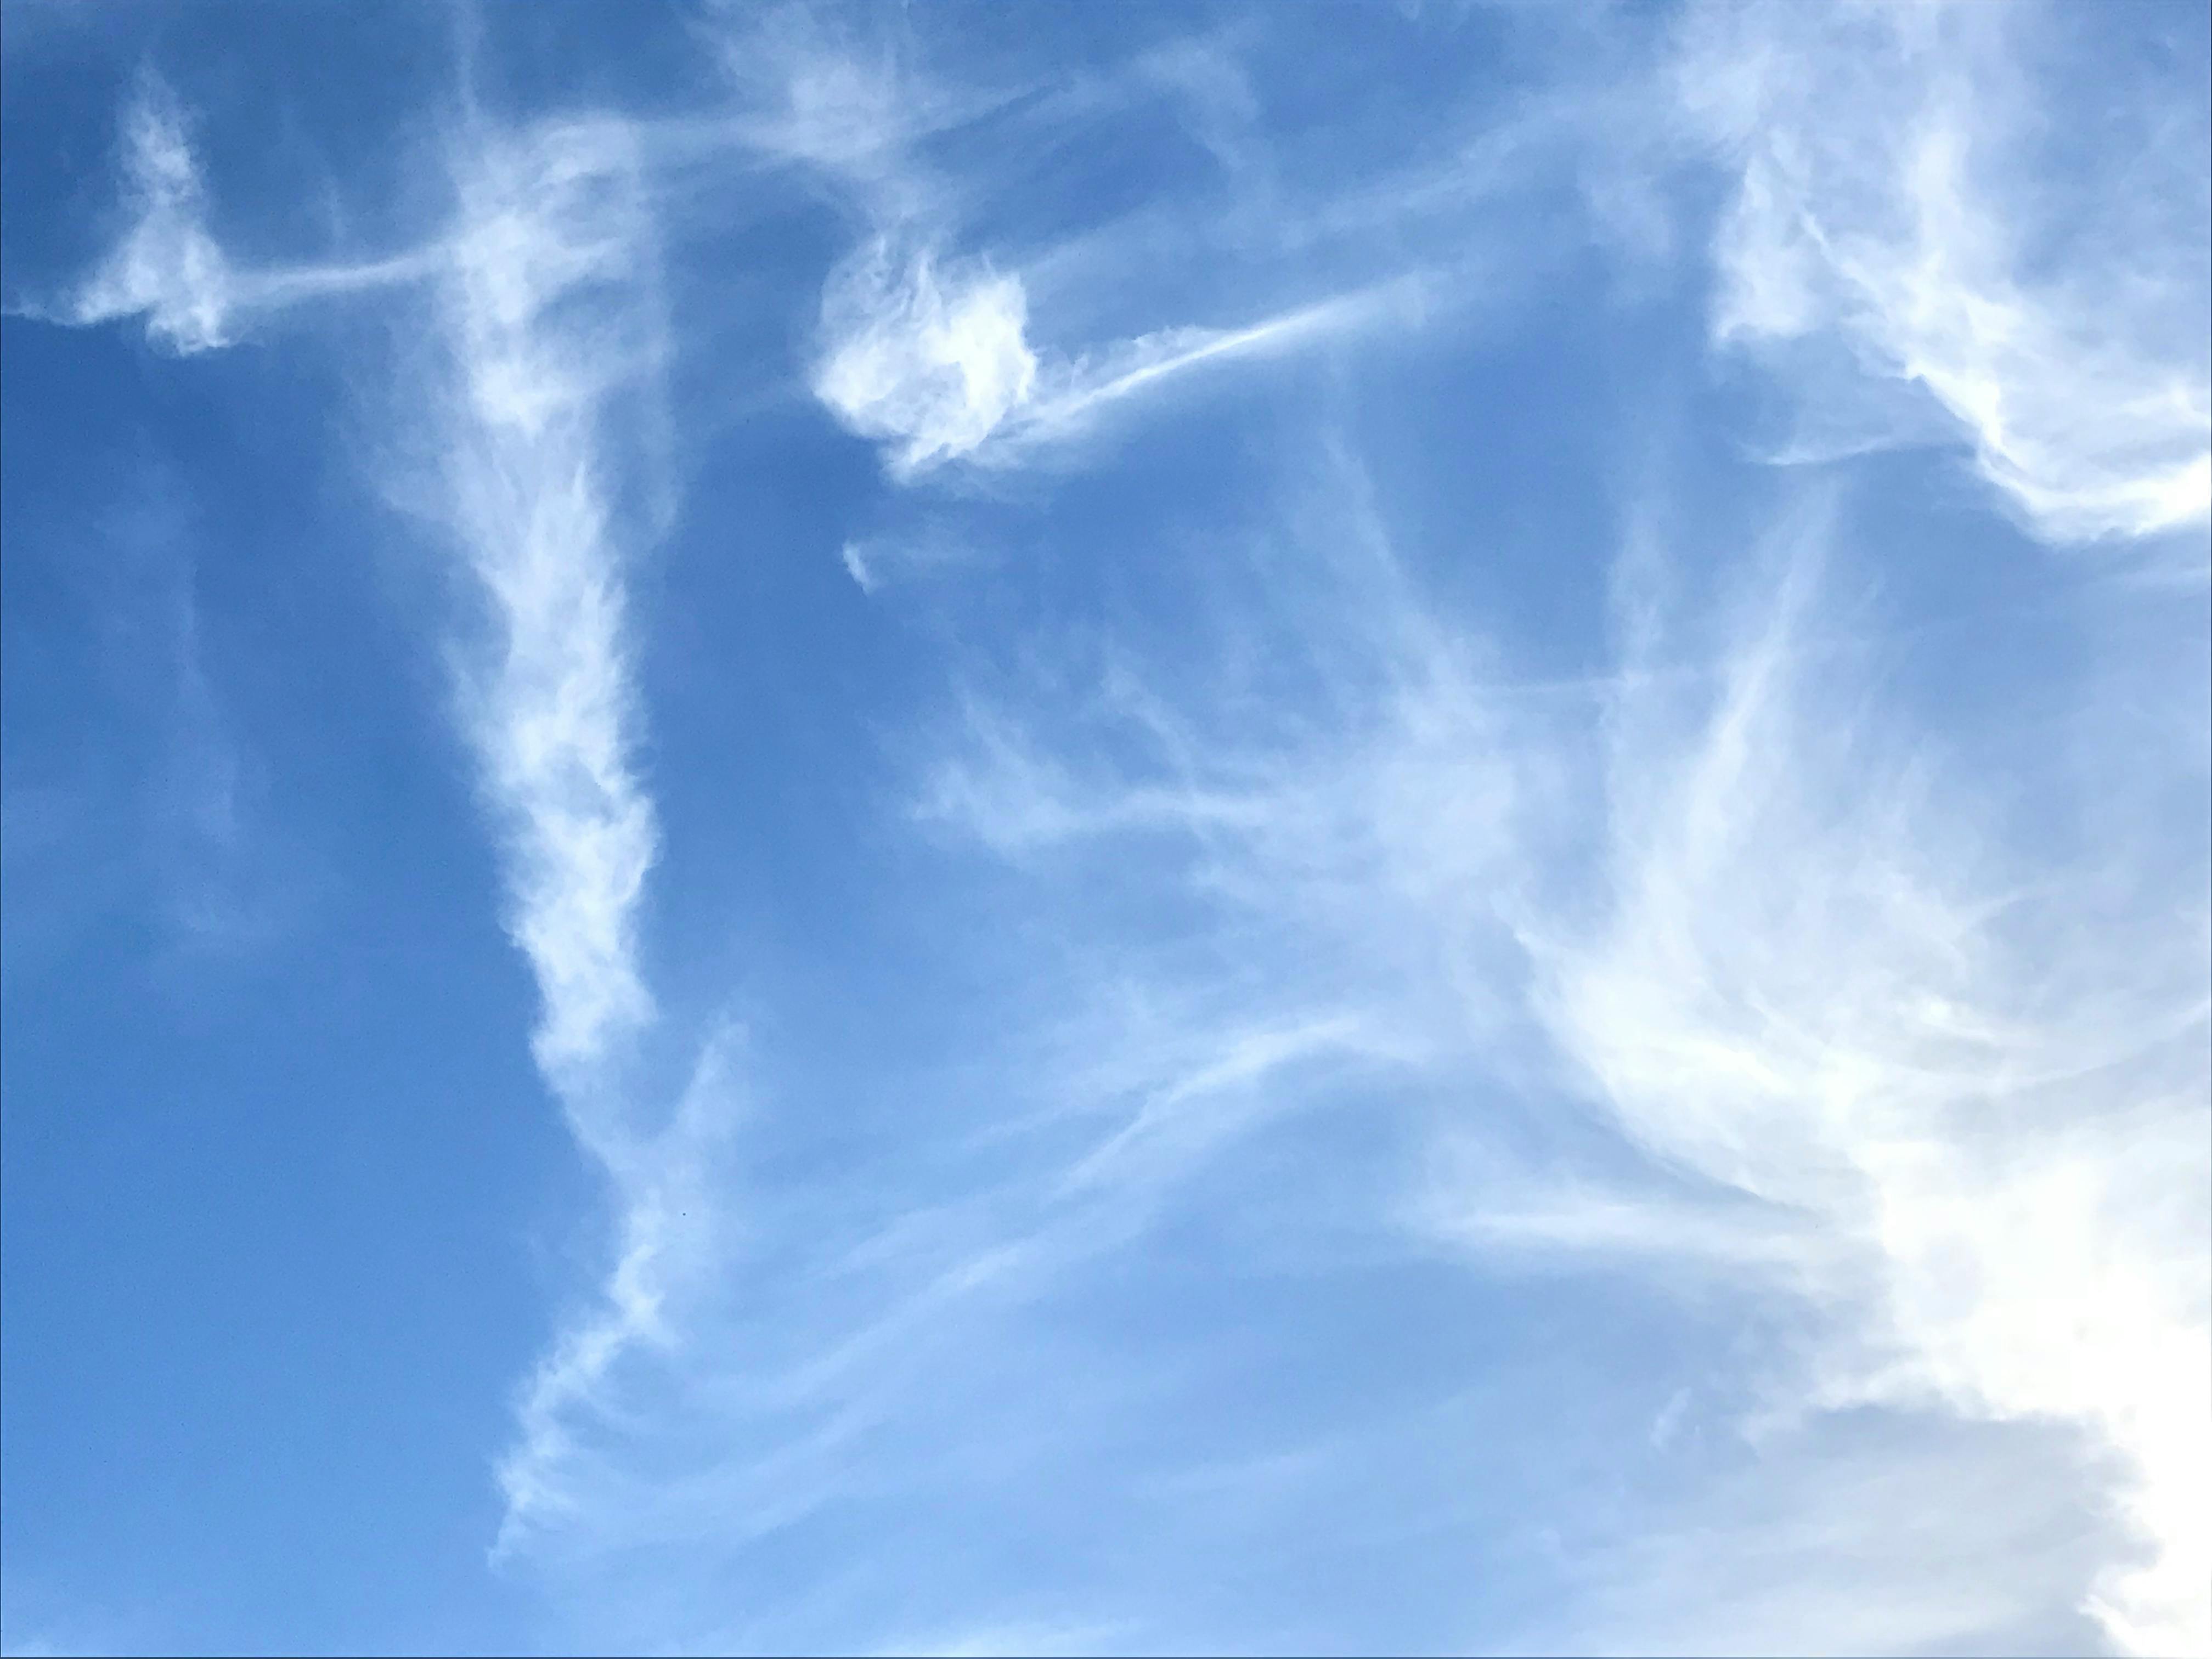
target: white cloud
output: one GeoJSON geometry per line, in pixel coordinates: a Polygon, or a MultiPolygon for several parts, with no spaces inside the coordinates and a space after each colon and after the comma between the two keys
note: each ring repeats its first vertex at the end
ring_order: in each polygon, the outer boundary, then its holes
{"type": "MultiPolygon", "coordinates": [[[[1296,905],[1295,922],[1379,940],[1397,923],[1413,937],[1446,929],[1465,951],[1500,929],[1501,883],[1540,769],[1521,765],[1498,684],[1483,672],[1489,647],[1425,616],[1374,515],[1363,469],[1340,453],[1319,465],[1315,489],[1276,548],[1248,550],[1247,608],[1220,618],[1223,656],[1243,668],[1150,663],[1140,647],[1110,657],[1081,719],[1046,733],[1013,708],[1056,706],[1050,687],[1017,687],[999,702],[970,701],[962,748],[933,771],[923,811],[1018,860],[1066,846],[1083,854],[1142,836],[1160,842],[1170,863],[1212,901],[1273,918],[1296,905]]],[[[1395,986],[1409,963],[1385,975],[1395,986]]]]}
{"type": "Polygon", "coordinates": [[[237,343],[257,317],[300,304],[415,284],[440,275],[447,267],[447,250],[434,244],[375,259],[270,265],[239,262],[208,229],[208,200],[185,108],[164,81],[149,70],[142,73],[121,121],[123,196],[130,228],[61,305],[27,307],[26,313],[83,326],[141,318],[149,341],[184,356],[237,343]]]}
{"type": "MultiPolygon", "coordinates": [[[[701,1285],[724,1251],[732,1184],[720,1156],[737,1110],[739,1033],[724,1027],[704,1042],[689,1083],[665,1127],[647,1133],[603,1122],[579,1127],[580,1137],[611,1178],[616,1195],[614,1261],[595,1307],[574,1315],[534,1371],[518,1403],[519,1439],[499,1462],[498,1480],[507,1505],[494,1553],[502,1557],[538,1547],[570,1528],[595,1540],[620,1535],[622,1519],[601,1508],[609,1490],[594,1451],[602,1428],[621,1422],[627,1370],[641,1353],[659,1365],[698,1334],[685,1323],[701,1285]]],[[[579,1102],[571,1095],[571,1121],[577,1122],[579,1102]]]]}
{"type": "MultiPolygon", "coordinates": [[[[884,443],[888,471],[902,483],[951,463],[1006,466],[1080,436],[1109,409],[1204,365],[1274,352],[1389,318],[1418,319],[1432,285],[1412,276],[1369,285],[1234,327],[1169,326],[1087,351],[1042,350],[1032,341],[1029,289],[1020,272],[998,270],[988,258],[951,255],[951,192],[915,159],[915,145],[938,127],[980,115],[1006,101],[988,95],[957,96],[892,66],[785,38],[764,53],[781,80],[764,91],[753,47],[731,54],[739,81],[757,100],[784,107],[739,127],[759,149],[817,168],[853,198],[874,231],[826,278],[811,383],[816,396],[849,431],[884,443]]],[[[1146,60],[1138,78],[1182,85],[1206,108],[1237,101],[1237,76],[1217,54],[1170,52],[1146,60]]]]}
{"type": "MultiPolygon", "coordinates": [[[[79,296],[76,321],[143,314],[150,337],[185,352],[226,345],[254,312],[365,290],[416,288],[435,318],[427,358],[398,365],[398,419],[435,422],[434,479],[392,479],[394,495],[428,512],[462,554],[482,609],[451,652],[459,721],[507,861],[508,928],[537,978],[541,1008],[532,1048],[580,1145],[613,1187],[617,1251],[599,1304],[572,1321],[523,1394],[518,1443],[501,1468],[509,1508],[501,1546],[511,1549],[572,1500],[572,1471],[590,1425],[612,1408],[614,1379],[626,1356],[672,1339],[663,1305],[718,1234],[717,1195],[704,1184],[714,1139],[730,1097],[725,1038],[710,1042],[672,1122],[648,1131],[630,1067],[656,1014],[640,960],[639,921],[646,879],[659,849],[655,811],[634,759],[641,732],[626,611],[629,564],[658,520],[653,389],[665,356],[649,191],[635,131],[618,118],[557,120],[509,131],[476,127],[456,136],[452,158],[458,209],[447,234],[417,249],[369,264],[243,268],[215,244],[202,225],[203,193],[174,100],[149,77],[125,120],[127,167],[139,222],[79,296]]],[[[204,838],[227,834],[221,778],[198,780],[192,807],[204,838]]]]}
{"type": "Polygon", "coordinates": [[[848,541],[841,546],[840,556],[841,562],[855,584],[864,593],[872,595],[877,590],[879,579],[872,568],[867,549],[859,543],[848,541]]]}
{"type": "MultiPolygon", "coordinates": [[[[1863,373],[1918,387],[1971,441],[1978,469],[2042,537],[2065,542],[2200,526],[2212,507],[2212,380],[2208,380],[2206,117],[2203,85],[2138,86],[2146,105],[2129,123],[2064,106],[2057,88],[2029,79],[2007,37],[2034,27],[2030,9],[1881,4],[1838,9],[1714,4],[1693,14],[1678,79],[1685,110],[1735,176],[1734,197],[1716,240],[1716,340],[1765,352],[1787,371],[1808,368],[1780,347],[1830,332],[1848,342],[1863,373]]],[[[1813,405],[1828,395],[1817,380],[1803,391],[1813,405]]]]}
{"type": "MultiPolygon", "coordinates": [[[[1717,668],[1686,672],[1667,659],[1693,629],[1621,576],[1629,652],[1595,722],[1474,672],[1480,653],[1427,622],[1381,547],[1339,554],[1341,586],[1282,562],[1248,622],[1270,662],[1317,665],[1258,688],[1109,672],[1090,718],[1063,725],[1044,684],[970,710],[962,750],[933,775],[927,811],[999,851],[1072,907],[1056,924],[1105,947],[1117,924],[1091,908],[1106,887],[1183,893],[1176,946],[1137,956],[1152,975],[1102,1004],[1090,1067],[1164,1039],[1129,1006],[1175,1010],[1170,1047],[1229,1069],[1285,1039],[1357,1057],[1374,1097],[1421,1085],[1488,1103],[1458,1118],[1408,1218],[1493,1261],[1635,1268],[1655,1283],[1797,1310],[1808,1349],[1779,1366],[1761,1410],[1787,1421],[1851,1411],[2064,1429],[2090,1449],[2061,1468],[2096,1543],[2075,1553],[2071,1595],[2115,1641],[2139,1651],[2200,1651],[2210,1638],[2202,1565],[2212,1555],[2212,1291],[2205,1261],[2208,952],[2203,756],[2185,740],[2105,757],[2143,701],[2185,699],[2204,665],[2183,623],[2119,645],[2162,600],[2122,586],[2084,594],[2073,742],[2039,742],[2026,771],[1938,747],[1857,677],[1821,567],[1826,523],[1817,512],[1785,520],[1766,555],[1773,586],[1745,600],[1717,668]],[[1555,1112],[1563,1071],[1614,1123],[1638,1162],[1589,1161],[1555,1112]],[[2038,805],[2014,825],[1989,803],[2026,789],[2038,805]]],[[[1970,1573],[1964,1555],[1863,1631],[1875,1646],[1905,1650],[2019,1626],[2046,1597],[2005,1563],[1970,1573]]],[[[1232,1112],[1158,1093],[1127,1127],[1183,1170],[1296,1104],[1317,1073],[1267,1077],[1263,1097],[1232,1112]]],[[[1757,1599],[1761,1644],[1816,1648],[1842,1571],[1829,1516],[1757,1599]]],[[[1346,547],[1376,539],[1354,507],[1324,520],[1346,547]]]]}
{"type": "Polygon", "coordinates": [[[893,474],[907,477],[939,461],[969,455],[1029,398],[1036,379],[1037,360],[1025,341],[1026,303],[1020,281],[980,266],[943,265],[927,251],[903,256],[881,236],[846,261],[825,287],[821,316],[827,350],[813,377],[816,393],[855,434],[890,441],[893,474]]]}
{"type": "Polygon", "coordinates": [[[628,671],[622,511],[607,480],[614,458],[601,428],[602,399],[650,368],[658,349],[651,309],[639,292],[653,235],[626,132],[617,123],[591,123],[495,137],[459,161],[460,221],[441,301],[454,360],[447,473],[458,533],[489,604],[492,637],[461,662],[464,726],[482,764],[488,797],[510,847],[515,908],[509,924],[538,976],[544,1012],[535,1042],[541,1066],[564,1092],[646,1022],[652,1009],[636,963],[635,915],[657,842],[652,806],[632,769],[638,719],[628,671]]]}
{"type": "Polygon", "coordinates": [[[228,343],[234,284],[228,260],[204,226],[204,194],[181,107],[163,82],[149,72],[143,76],[123,122],[123,168],[133,225],[113,251],[78,290],[67,311],[70,320],[85,325],[143,314],[151,339],[185,354],[228,343]]]}
{"type": "Polygon", "coordinates": [[[1041,394],[1026,410],[1015,435],[1035,441],[1079,432],[1089,418],[1112,404],[1155,388],[1162,382],[1206,364],[1280,351],[1391,317],[1404,320],[1419,318],[1426,283],[1413,277],[1294,308],[1237,328],[1176,327],[1147,333],[1093,356],[1084,355],[1051,373],[1041,394]]]}
{"type": "MultiPolygon", "coordinates": [[[[1798,640],[1814,597],[1815,529],[1804,530],[1772,610],[1747,631],[1708,707],[1647,679],[1615,706],[1607,816],[1614,908],[1597,931],[1532,936],[1548,988],[1540,1005],[1562,1048],[1586,1067],[1627,1134],[1662,1162],[1790,1216],[1852,1271],[1810,1281],[1831,1332],[1810,1395],[1815,1405],[1939,1403],[1971,1419],[2072,1425],[2116,1460],[2118,1528],[2149,1543],[2153,1562],[2106,1571],[2088,1605],[2114,1639],[2135,1652],[2203,1651],[2212,1641],[2205,1565],[2212,1557],[2212,1291],[2202,1231],[2212,1190],[2206,1158],[2208,942],[2202,809],[2178,824],[2163,804],[2177,779],[2138,771],[2133,831],[2069,830],[2095,852],[2069,863],[2063,815],[2041,843],[1995,832],[1957,767],[1851,710],[1859,695],[1833,668],[1816,675],[1798,640]]],[[[1633,1250],[1703,1249],[1699,1226],[1677,1243],[1658,1212],[1611,1242],[1633,1250]]],[[[2185,680],[2202,658],[2169,640],[2161,672],[2185,680]]],[[[2094,811],[2062,771],[2056,813],[2094,811]]],[[[1805,1283],[1796,1248],[1771,1263],[1805,1283]]]]}
{"type": "Polygon", "coordinates": [[[1582,1592],[1550,1622],[1513,1643],[1516,1651],[1698,1655],[2004,1653],[2057,1658],[2094,1650],[2100,1632],[2067,1601],[2109,1545],[2100,1517],[2078,1504],[2081,1459],[2064,1432],[2044,1425],[1964,1426],[1939,1416],[1838,1419],[1741,1449],[1723,1474],[1689,1500],[1688,1522],[1599,1544],[1577,1567],[1582,1592]]]}
{"type": "Polygon", "coordinates": [[[892,238],[879,236],[841,265],[825,286],[822,311],[823,353],[813,376],[815,394],[852,432],[885,442],[890,475],[904,482],[949,462],[1010,465],[1044,445],[1066,442],[1089,429],[1104,411],[1204,365],[1278,351],[1420,308],[1423,284],[1407,279],[1293,309],[1234,329],[1178,327],[1157,331],[1093,353],[1042,357],[1030,342],[1027,297],[1021,279],[977,262],[947,261],[927,250],[901,253],[892,238]]]}
{"type": "Polygon", "coordinates": [[[655,286],[657,234],[634,132],[618,120],[595,119],[465,136],[453,161],[459,202],[448,273],[437,292],[452,378],[438,396],[446,428],[444,476],[452,526],[485,603],[485,630],[454,653],[462,724],[507,857],[510,930],[535,971],[542,1006],[532,1048],[580,1146],[607,1177],[613,1198],[613,1264],[593,1304],[574,1312],[521,1395],[519,1440],[499,1466],[507,1506],[499,1552],[527,1552],[566,1524],[595,1525],[597,1446],[642,1357],[658,1364],[688,1335],[682,1301],[718,1248],[732,1193],[712,1173],[735,1097],[733,1034],[711,1035],[675,1111],[660,1124],[637,1063],[657,1016],[639,953],[640,906],[659,842],[654,808],[634,759],[641,731],[625,608],[629,568],[653,524],[653,456],[637,453],[635,404],[651,398],[666,351],[655,286]]]}
{"type": "MultiPolygon", "coordinates": [[[[625,413],[667,355],[653,290],[656,227],[633,127],[612,118],[467,134],[455,153],[456,222],[435,246],[377,264],[243,272],[209,240],[181,122],[156,100],[132,118],[137,227],[84,291],[83,320],[133,314],[180,351],[222,344],[250,307],[434,276],[444,508],[484,605],[483,629],[454,653],[464,729],[508,858],[509,924],[539,983],[537,1058],[614,1193],[614,1265],[592,1306],[568,1322],[522,1395],[501,1547],[726,1549],[912,1461],[1000,1456],[1004,1420],[915,1421],[1024,1294],[1143,1227],[1160,1195],[1342,1084],[1544,1098],[1564,1065],[1651,1169],[1539,1185],[1512,1164],[1479,1176],[1441,1151],[1419,1226],[1476,1251],[1705,1272],[1802,1299],[1822,1337],[1784,1413],[1858,1407],[2066,1427],[2118,1470],[2094,1611],[2112,1637],[2149,1650],[2204,1640],[2206,1291],[2199,1255],[2206,1006],[2201,839],[2157,790],[2203,781],[2170,754],[2100,804],[2115,815],[2070,844],[1994,828],[1974,760],[1869,715],[1867,688],[1808,665],[1818,529],[1793,528],[1777,599],[1756,606],[1717,672],[1673,672],[1633,651],[1600,724],[1484,676],[1483,648],[1432,619],[1383,544],[1356,467],[1331,470],[1312,522],[1229,626],[1247,678],[1109,664],[1078,714],[1048,694],[981,700],[925,787],[921,813],[1035,878],[1085,954],[1063,1023],[994,1063],[1048,1059],[999,1092],[1073,1131],[1005,1159],[868,1191],[793,1190],[729,1273],[731,1053],[712,1042],[669,1127],[647,1126],[629,1066],[656,1022],[638,934],[659,830],[643,776],[626,585],[641,538],[625,413]],[[799,1239],[806,1271],[776,1278],[799,1239]]],[[[1916,380],[1973,434],[1984,471],[2051,536],[2143,532],[2199,514],[2203,389],[2158,356],[2163,293],[2105,326],[2068,287],[2024,273],[1975,193],[1976,137],[1953,89],[1900,47],[1903,113],[1843,98],[1832,136],[1788,54],[1725,36],[1701,114],[1740,162],[1717,332],[1757,344],[1840,331],[1882,372],[1916,380]]],[[[946,254],[899,154],[912,128],[884,82],[816,69],[760,143],[856,181],[878,229],[825,286],[814,392],[900,477],[1023,460],[1203,365],[1339,335],[1423,297],[1419,283],[1361,290],[1233,329],[1164,329],[1086,354],[1036,343],[1024,276],[946,254]]],[[[1809,1503],[1814,1538],[1741,1599],[1764,1646],[1802,1645],[1808,1625],[1857,1612],[1797,1557],[1837,1558],[1832,1512],[1809,1503]]],[[[2018,1601],[2001,1568],[1962,1593],[1900,1598],[1846,1628],[1854,1644],[1906,1647],[1984,1627],[2018,1601]]],[[[902,558],[892,538],[845,544],[846,568],[871,592],[902,558]]],[[[2087,748],[2111,735],[2100,683],[2081,688],[2087,748]]],[[[2064,806],[2092,793],[2057,775],[2033,781],[2064,806]]],[[[1647,606],[1631,633],[1662,640],[1667,620],[1647,606]]]]}
{"type": "Polygon", "coordinates": [[[951,522],[924,523],[909,529],[848,540],[840,546],[840,562],[862,592],[872,596],[896,588],[911,580],[941,574],[955,569],[972,569],[990,561],[989,551],[951,522]]]}

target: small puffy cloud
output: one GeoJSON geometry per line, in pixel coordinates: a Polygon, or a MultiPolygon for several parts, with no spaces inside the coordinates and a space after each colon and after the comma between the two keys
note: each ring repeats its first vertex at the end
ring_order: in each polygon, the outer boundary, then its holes
{"type": "Polygon", "coordinates": [[[828,349],[815,374],[814,392],[851,431],[890,444],[892,471],[902,477],[974,452],[1030,398],[1036,380],[1037,359],[1025,339],[1026,298],[1019,277],[998,275],[981,264],[941,263],[927,252],[902,258],[885,238],[865,246],[831,277],[823,301],[822,322],[828,349]]]}

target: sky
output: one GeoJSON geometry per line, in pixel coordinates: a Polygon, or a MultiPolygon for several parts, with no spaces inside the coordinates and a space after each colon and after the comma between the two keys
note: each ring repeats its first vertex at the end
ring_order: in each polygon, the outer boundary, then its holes
{"type": "Polygon", "coordinates": [[[5,3],[0,76],[0,1644],[7,1653],[2212,1653],[2212,22],[2188,3],[831,6],[5,3]]]}

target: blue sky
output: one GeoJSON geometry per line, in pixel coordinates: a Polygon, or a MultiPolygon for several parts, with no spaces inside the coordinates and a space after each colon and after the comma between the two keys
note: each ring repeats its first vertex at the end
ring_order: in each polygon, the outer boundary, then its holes
{"type": "Polygon", "coordinates": [[[2212,1652],[2212,778],[2207,19],[2188,4],[1188,7],[83,6],[9,0],[4,60],[0,1169],[0,1635],[8,1652],[2212,1652]]]}

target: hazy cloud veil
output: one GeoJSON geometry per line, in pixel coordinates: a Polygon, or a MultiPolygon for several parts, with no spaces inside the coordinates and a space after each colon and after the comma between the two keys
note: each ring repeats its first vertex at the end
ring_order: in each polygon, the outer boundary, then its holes
{"type": "Polygon", "coordinates": [[[227,68],[158,19],[12,9],[9,419],[61,434],[9,471],[9,1024],[46,1030],[8,1091],[10,1206],[82,1225],[106,1182],[144,1218],[100,1223],[117,1267],[10,1243],[11,1346],[9,1651],[167,1646],[817,1651],[2212,1651],[2212,185],[2206,20],[2191,7],[1694,3],[1659,8],[1136,9],[569,8],[393,14],[375,41],[341,18],[206,14],[227,68]],[[118,467],[193,498],[134,531],[174,581],[179,708],[138,733],[155,787],[108,788],[81,735],[136,720],[68,654],[126,611],[68,560],[118,467]],[[225,970],[140,1013],[137,932],[22,893],[114,885],[85,823],[165,799],[156,915],[222,914],[225,970]],[[95,1425],[134,1447],[328,1445],[343,1412],[359,1455],[321,1489],[173,1476],[229,1565],[135,1498],[96,1528],[95,1425]],[[345,1202],[220,1224],[153,1151],[187,1103],[222,1169],[274,1133],[345,1202]],[[240,1358],[220,1312],[163,1325],[116,1287],[173,1259],[195,1308],[275,1293],[343,1365],[240,1358]],[[460,1401],[368,1547],[307,1553],[307,1512],[355,1503],[402,1419],[460,1401]],[[183,1378],[174,1409],[56,1367],[125,1328],[183,1378]],[[263,850],[310,846],[331,898],[248,904],[263,850]],[[417,1625],[362,1612],[361,1584],[416,1581],[417,1625]],[[89,217],[66,156],[105,143],[114,177],[89,217]],[[109,1113],[118,1173],[52,1126],[109,1113]],[[462,1127],[483,1138],[466,1194],[434,1183],[462,1127]],[[96,1094],[104,1044],[143,1056],[147,1082],[96,1094]],[[337,1285],[386,1286],[389,1337],[337,1285]],[[376,1061],[319,1060],[365,1020],[376,1061]],[[433,1203],[474,1229],[423,1247],[433,1203]]]}

